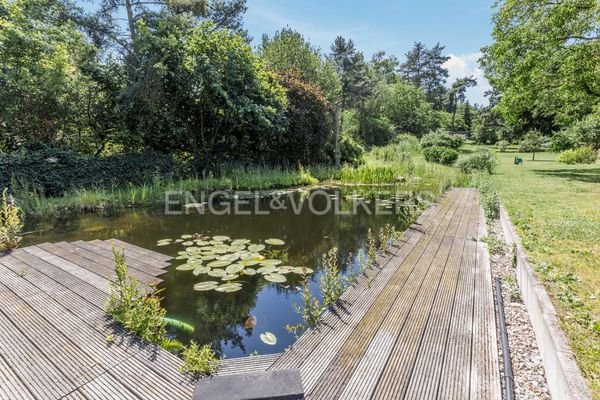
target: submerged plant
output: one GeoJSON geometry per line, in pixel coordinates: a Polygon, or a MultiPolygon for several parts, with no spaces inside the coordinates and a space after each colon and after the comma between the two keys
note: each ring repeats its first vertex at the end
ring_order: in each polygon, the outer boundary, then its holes
{"type": "Polygon", "coordinates": [[[7,189],[4,189],[0,205],[0,253],[17,247],[22,238],[19,236],[22,230],[23,226],[20,209],[15,204],[12,196],[7,195],[7,189]]]}
{"type": "Polygon", "coordinates": [[[182,352],[183,362],[180,370],[184,373],[189,373],[195,375],[212,375],[218,370],[219,362],[217,355],[210,345],[199,346],[196,342],[192,341],[188,347],[182,352]]]}

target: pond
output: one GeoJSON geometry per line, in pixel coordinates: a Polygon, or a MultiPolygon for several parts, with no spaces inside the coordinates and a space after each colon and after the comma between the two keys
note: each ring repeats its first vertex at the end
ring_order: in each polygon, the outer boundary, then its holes
{"type": "Polygon", "coordinates": [[[176,269],[191,260],[175,260],[161,280],[163,303],[169,317],[193,325],[193,333],[170,328],[169,333],[186,343],[191,338],[202,344],[211,343],[220,354],[228,358],[281,352],[294,343],[297,337],[285,328],[303,321],[293,306],[302,304],[302,276],[298,270],[278,275],[280,266],[304,267],[314,271],[306,276],[310,291],[318,297],[322,255],[334,247],[339,250],[341,272],[346,275],[358,271],[360,256],[365,254],[365,242],[369,228],[376,232],[388,223],[402,232],[427,204],[426,196],[408,191],[385,190],[368,188],[338,188],[328,187],[314,190],[297,190],[253,197],[227,195],[204,200],[198,209],[182,207],[190,201],[177,196],[168,209],[125,209],[115,213],[83,214],[69,219],[41,222],[29,221],[25,229],[31,233],[25,235],[23,246],[39,243],[116,238],[149,249],[176,257],[193,246],[199,255],[215,255],[199,262],[205,266],[231,254],[225,251],[217,254],[212,252],[228,246],[239,253],[230,261],[240,263],[251,244],[258,244],[261,256],[272,260],[273,265],[248,263],[255,272],[264,267],[276,275],[275,282],[265,279],[266,274],[241,275],[234,267],[232,282],[241,282],[241,289],[230,293],[211,290],[202,291],[194,290],[194,284],[213,280],[223,285],[223,276],[207,276],[208,268],[195,276],[193,271],[176,269]],[[276,337],[276,344],[266,344],[260,337],[269,331],[276,337]],[[279,282],[281,275],[285,276],[285,282],[279,282]],[[197,250],[203,246],[211,249],[197,250]]]}

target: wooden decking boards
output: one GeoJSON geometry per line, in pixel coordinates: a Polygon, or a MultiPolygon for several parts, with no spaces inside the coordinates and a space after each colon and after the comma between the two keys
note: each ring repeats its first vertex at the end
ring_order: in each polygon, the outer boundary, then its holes
{"type": "Polygon", "coordinates": [[[489,262],[485,248],[479,241],[483,232],[477,191],[470,189],[449,191],[436,206],[429,209],[392,249],[392,255],[380,258],[378,267],[345,293],[342,299],[343,312],[328,312],[323,316],[324,324],[303,334],[295,345],[275,362],[269,369],[299,368],[308,399],[497,399],[501,397],[500,376],[497,356],[495,318],[489,262]]]}
{"type": "MultiPolygon", "coordinates": [[[[424,212],[416,222],[356,284],[344,293],[339,307],[324,314],[322,325],[303,334],[286,353],[224,360],[219,373],[225,375],[248,372],[296,368],[300,370],[307,399],[495,399],[501,396],[492,287],[488,256],[484,246],[478,241],[485,233],[476,190],[456,189],[448,192],[438,203],[424,212]]],[[[180,360],[164,350],[143,344],[108,321],[103,311],[109,288],[107,279],[112,275],[112,246],[124,248],[131,272],[143,283],[151,284],[158,281],[171,260],[168,256],[117,240],[45,244],[15,250],[0,256],[0,399],[191,399],[194,382],[179,372],[180,360]],[[114,344],[106,342],[107,335],[115,336],[114,344]]]]}

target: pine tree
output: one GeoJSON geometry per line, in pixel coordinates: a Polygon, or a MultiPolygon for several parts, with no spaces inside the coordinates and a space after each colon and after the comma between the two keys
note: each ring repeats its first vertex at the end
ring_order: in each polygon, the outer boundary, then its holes
{"type": "Polygon", "coordinates": [[[465,104],[464,110],[463,113],[463,119],[464,125],[467,131],[471,132],[472,128],[473,121],[472,117],[471,108],[469,101],[467,100],[465,104]]]}

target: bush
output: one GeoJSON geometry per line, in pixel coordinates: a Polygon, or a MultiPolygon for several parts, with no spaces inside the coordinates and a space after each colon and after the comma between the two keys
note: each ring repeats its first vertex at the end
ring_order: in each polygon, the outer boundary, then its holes
{"type": "Polygon", "coordinates": [[[192,342],[182,353],[183,359],[183,363],[181,367],[181,372],[197,375],[205,376],[214,374],[217,370],[219,365],[218,357],[210,345],[199,346],[196,342],[192,342]]]}
{"type": "Polygon", "coordinates": [[[439,163],[445,165],[452,165],[458,158],[459,154],[455,149],[447,147],[439,146],[432,146],[430,147],[426,147],[423,152],[426,160],[432,162],[439,163]]]}
{"type": "Polygon", "coordinates": [[[510,144],[507,140],[501,140],[497,142],[496,145],[500,151],[501,152],[505,152],[510,144]]]}
{"type": "Polygon", "coordinates": [[[363,165],[365,162],[364,156],[365,152],[364,148],[356,141],[350,136],[343,135],[340,140],[341,160],[342,164],[349,164],[355,166],[363,165]]]}
{"type": "Polygon", "coordinates": [[[181,163],[177,163],[171,156],[159,153],[134,153],[104,157],[91,157],[81,156],[69,151],[51,148],[33,152],[4,154],[0,154],[0,187],[10,187],[14,182],[35,188],[47,196],[59,196],[72,189],[118,186],[125,186],[129,184],[140,185],[152,181],[155,176],[166,178],[183,175],[184,169],[181,163]]]}
{"type": "Polygon", "coordinates": [[[436,131],[438,132],[433,132],[426,135],[421,138],[421,146],[424,148],[433,147],[433,146],[450,148],[456,150],[457,150],[463,145],[464,141],[462,137],[457,135],[452,135],[448,133],[440,131],[436,131]]]}
{"type": "Polygon", "coordinates": [[[583,146],[576,149],[567,150],[562,152],[559,157],[559,162],[567,164],[592,164],[596,162],[598,155],[592,148],[587,146],[583,146]]]}
{"type": "Polygon", "coordinates": [[[457,166],[462,172],[466,173],[470,173],[476,171],[486,171],[491,174],[493,171],[497,163],[497,161],[493,153],[487,149],[483,149],[467,156],[458,161],[457,166]]]}
{"type": "Polygon", "coordinates": [[[128,275],[128,269],[123,251],[113,250],[115,261],[115,281],[110,281],[110,294],[106,306],[106,313],[124,326],[130,332],[152,343],[159,344],[166,338],[166,323],[165,319],[166,311],[160,304],[160,299],[155,291],[146,296],[145,290],[140,287],[136,278],[128,275]]]}
{"type": "Polygon", "coordinates": [[[535,161],[535,156],[536,152],[542,151],[545,143],[545,139],[539,131],[535,130],[530,130],[524,137],[520,144],[519,151],[524,152],[528,152],[532,153],[532,160],[535,161]]]}
{"type": "Polygon", "coordinates": [[[597,111],[577,122],[567,130],[569,134],[575,138],[579,144],[586,144],[597,150],[600,149],[600,112],[597,111]]]}
{"type": "Polygon", "coordinates": [[[392,138],[390,144],[400,145],[402,147],[408,152],[415,153],[420,152],[421,148],[420,141],[416,136],[408,134],[398,134],[392,138]]]}
{"type": "Polygon", "coordinates": [[[7,189],[3,190],[1,199],[0,208],[0,253],[17,247],[21,240],[20,233],[23,227],[21,212],[18,207],[14,203],[12,197],[7,195],[7,189]]]}
{"type": "Polygon", "coordinates": [[[551,139],[550,150],[554,152],[560,152],[571,149],[575,148],[578,144],[578,140],[571,130],[562,130],[553,134],[551,139]]]}

